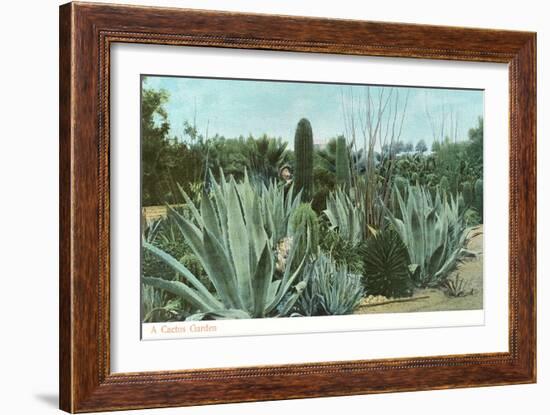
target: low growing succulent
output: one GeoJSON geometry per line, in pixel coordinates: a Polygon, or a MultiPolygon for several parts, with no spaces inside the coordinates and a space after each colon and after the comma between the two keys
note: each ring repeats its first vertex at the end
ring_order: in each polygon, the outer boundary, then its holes
{"type": "Polygon", "coordinates": [[[363,290],[360,276],[349,273],[345,266],[337,266],[331,258],[322,252],[315,261],[306,265],[304,268],[303,276],[306,286],[302,295],[298,300],[296,306],[298,314],[307,316],[328,315],[343,315],[352,313],[359,303],[363,295],[363,290]]]}

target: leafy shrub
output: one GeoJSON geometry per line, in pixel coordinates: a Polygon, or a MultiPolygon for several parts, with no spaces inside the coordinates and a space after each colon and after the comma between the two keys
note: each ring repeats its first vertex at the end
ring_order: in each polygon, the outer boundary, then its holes
{"type": "Polygon", "coordinates": [[[362,250],[365,242],[355,243],[348,240],[335,231],[330,229],[326,223],[321,226],[320,248],[323,252],[327,253],[338,266],[346,266],[351,273],[358,274],[363,274],[363,263],[362,250]]]}
{"type": "Polygon", "coordinates": [[[370,295],[382,295],[389,298],[391,297],[395,298],[404,297],[412,295],[412,291],[413,285],[409,273],[409,265],[410,261],[408,252],[406,247],[397,233],[392,230],[384,230],[376,233],[374,237],[368,239],[363,251],[364,267],[363,281],[366,293],[370,295]]]}
{"type": "MultiPolygon", "coordinates": [[[[179,231],[174,232],[174,225],[170,218],[166,218],[152,223],[144,229],[144,233],[147,240],[149,242],[165,252],[176,258],[184,258],[193,255],[191,250],[184,240],[179,231]]],[[[142,250],[142,261],[141,265],[142,275],[147,276],[163,276],[170,279],[178,279],[179,274],[169,267],[161,260],[146,250],[142,250]]],[[[197,275],[204,273],[202,270],[196,269],[197,275]]]]}
{"type": "Polygon", "coordinates": [[[314,180],[314,192],[311,204],[316,213],[320,216],[326,208],[326,201],[331,191],[335,190],[336,184],[336,178],[335,173],[323,167],[317,166],[313,170],[314,180]]]}

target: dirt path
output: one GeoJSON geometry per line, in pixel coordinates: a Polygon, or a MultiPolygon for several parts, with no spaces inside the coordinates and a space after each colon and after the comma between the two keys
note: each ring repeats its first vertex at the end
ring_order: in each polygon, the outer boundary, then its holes
{"type": "Polygon", "coordinates": [[[473,294],[457,298],[449,297],[440,289],[417,289],[410,301],[376,305],[365,305],[365,300],[353,314],[380,313],[401,313],[406,312],[429,311],[472,310],[483,308],[483,225],[479,225],[471,230],[469,236],[470,239],[467,245],[468,249],[479,254],[476,258],[465,258],[463,262],[458,264],[457,269],[451,273],[451,279],[458,273],[462,279],[466,282],[467,291],[473,290],[473,294]]]}

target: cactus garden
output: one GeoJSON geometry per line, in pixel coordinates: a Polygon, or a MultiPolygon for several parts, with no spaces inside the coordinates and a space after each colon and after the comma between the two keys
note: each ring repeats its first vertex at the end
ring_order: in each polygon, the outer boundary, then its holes
{"type": "Polygon", "coordinates": [[[141,250],[141,321],[151,322],[302,317],[483,309],[483,91],[438,90],[419,88],[181,78],[143,77],[141,100],[141,250]]]}

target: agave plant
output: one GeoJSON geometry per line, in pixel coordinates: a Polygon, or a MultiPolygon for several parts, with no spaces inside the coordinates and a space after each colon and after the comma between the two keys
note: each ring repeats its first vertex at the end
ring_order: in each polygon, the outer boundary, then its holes
{"type": "Polygon", "coordinates": [[[467,282],[457,273],[453,278],[449,278],[444,284],[444,290],[447,296],[452,297],[463,297],[468,295],[472,295],[475,291],[473,289],[469,289],[467,282]]]}
{"type": "MultiPolygon", "coordinates": [[[[267,232],[274,242],[278,242],[289,234],[289,223],[292,213],[296,210],[300,203],[301,199],[301,192],[295,193],[293,184],[286,190],[281,186],[277,186],[276,182],[272,181],[267,186],[262,184],[259,189],[254,189],[249,183],[248,177],[245,173],[245,178],[243,183],[237,185],[239,189],[240,193],[246,194],[246,198],[250,199],[259,192],[261,196],[255,201],[261,206],[261,212],[267,232]]],[[[221,183],[225,180],[222,174],[221,183]]]]}
{"type": "Polygon", "coordinates": [[[330,194],[326,202],[327,208],[324,212],[330,223],[330,228],[338,232],[342,237],[355,245],[364,240],[366,235],[366,215],[363,203],[356,203],[351,196],[340,188],[330,194]]]}
{"type": "Polygon", "coordinates": [[[298,300],[297,305],[298,314],[307,316],[324,315],[341,315],[350,314],[355,309],[363,295],[363,291],[360,276],[349,273],[345,266],[337,266],[331,258],[324,253],[320,253],[315,261],[306,265],[303,274],[306,287],[302,295],[298,300]]]}
{"type": "Polygon", "coordinates": [[[466,252],[465,247],[467,234],[463,214],[456,199],[437,190],[434,199],[424,186],[408,186],[406,201],[398,189],[394,189],[399,209],[398,216],[387,210],[387,215],[394,228],[399,234],[407,248],[412,265],[411,266],[412,277],[417,286],[424,287],[430,287],[439,286],[445,279],[456,264],[466,252]]]}
{"type": "MultiPolygon", "coordinates": [[[[211,293],[189,269],[170,255],[144,240],[141,246],[162,260],[181,275],[185,282],[171,281],[156,277],[142,277],[144,283],[178,295],[195,306],[199,313],[192,315],[188,319],[256,318],[285,315],[289,312],[305,286],[305,282],[295,283],[305,261],[305,257],[294,271],[287,266],[280,279],[275,267],[274,244],[276,229],[271,217],[264,221],[265,204],[247,179],[238,185],[232,177],[228,182],[223,175],[219,184],[212,178],[212,195],[203,194],[199,208],[183,193],[193,218],[186,218],[174,210],[174,218],[187,243],[200,262],[215,289],[215,294],[211,293]]],[[[289,264],[293,260],[297,244],[293,244],[289,257],[289,264]]],[[[298,230],[292,238],[299,241],[304,230],[298,230]]]]}
{"type": "Polygon", "coordinates": [[[177,318],[181,311],[181,306],[179,303],[178,299],[170,299],[168,294],[165,291],[159,290],[151,286],[142,285],[142,314],[143,322],[159,322],[177,318]]]}

